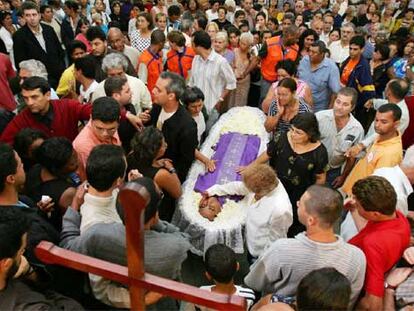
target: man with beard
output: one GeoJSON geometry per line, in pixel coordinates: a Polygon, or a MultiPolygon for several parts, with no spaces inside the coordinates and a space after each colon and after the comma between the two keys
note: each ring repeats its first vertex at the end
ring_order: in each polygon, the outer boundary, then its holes
{"type": "Polygon", "coordinates": [[[28,244],[27,242],[31,220],[27,215],[17,208],[0,208],[0,234],[2,238],[0,240],[0,310],[14,310],[18,309],[23,310],[31,309],[36,310],[50,310],[54,309],[65,310],[83,310],[82,306],[75,301],[71,299],[54,292],[49,291],[45,294],[33,290],[23,282],[26,280],[31,280],[36,273],[27,261],[23,255],[28,244]]]}

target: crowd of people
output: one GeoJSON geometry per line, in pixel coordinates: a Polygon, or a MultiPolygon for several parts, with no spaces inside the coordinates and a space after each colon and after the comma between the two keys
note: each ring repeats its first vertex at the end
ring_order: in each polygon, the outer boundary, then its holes
{"type": "MultiPolygon", "coordinates": [[[[249,272],[239,276],[244,284],[235,285],[236,275],[242,273],[236,252],[224,244],[211,245],[203,256],[205,271],[191,271],[207,277],[203,290],[245,297],[248,310],[398,310],[414,304],[414,145],[414,113],[414,1],[402,0],[131,0],[0,0],[0,310],[66,310],[130,308],[129,288],[102,277],[42,263],[33,250],[42,239],[66,249],[122,265],[127,265],[125,215],[117,196],[124,182],[135,182],[147,189],[151,199],[145,209],[145,271],[174,280],[181,280],[181,270],[192,248],[189,235],[171,223],[191,165],[199,160],[208,172],[216,171],[216,162],[201,152],[199,148],[221,116],[234,107],[250,106],[262,110],[266,117],[263,126],[271,138],[266,150],[248,165],[236,168],[243,181],[213,186],[203,192],[199,206],[193,207],[211,222],[223,209],[218,196],[231,194],[244,195],[247,213],[244,235],[249,272]]],[[[148,310],[206,310],[202,306],[181,303],[150,290],[144,297],[148,310]]]]}

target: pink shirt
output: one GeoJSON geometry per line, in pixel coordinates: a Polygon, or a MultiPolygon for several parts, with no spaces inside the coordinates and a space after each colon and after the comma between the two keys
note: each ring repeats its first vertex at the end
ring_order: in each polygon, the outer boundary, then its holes
{"type": "MultiPolygon", "coordinates": [[[[104,142],[99,139],[92,130],[91,119],[82,130],[73,142],[73,146],[76,151],[78,155],[79,163],[78,173],[82,181],[86,179],[86,163],[90,153],[95,146],[102,144],[109,144],[108,142],[104,142]]],[[[121,142],[117,132],[116,131],[111,140],[110,144],[121,146],[121,142]]]]}

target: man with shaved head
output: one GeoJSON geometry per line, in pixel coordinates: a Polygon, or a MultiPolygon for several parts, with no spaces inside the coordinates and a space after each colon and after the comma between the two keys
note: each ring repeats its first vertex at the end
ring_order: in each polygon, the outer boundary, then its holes
{"type": "Polygon", "coordinates": [[[113,27],[109,29],[107,38],[109,44],[112,49],[122,53],[130,60],[135,70],[137,68],[138,60],[140,53],[138,50],[132,47],[125,44],[124,36],[120,29],[116,27],[113,27]]]}

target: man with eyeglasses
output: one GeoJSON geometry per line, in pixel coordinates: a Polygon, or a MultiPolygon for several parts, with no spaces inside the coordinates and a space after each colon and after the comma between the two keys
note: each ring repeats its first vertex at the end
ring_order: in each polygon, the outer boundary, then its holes
{"type": "Polygon", "coordinates": [[[120,107],[117,101],[110,97],[101,97],[93,102],[92,107],[91,119],[79,134],[73,142],[73,146],[78,155],[79,161],[79,167],[78,172],[81,180],[85,180],[86,176],[85,169],[87,160],[91,151],[95,146],[103,144],[121,145],[121,141],[117,132],[120,120],[120,107]]]}

